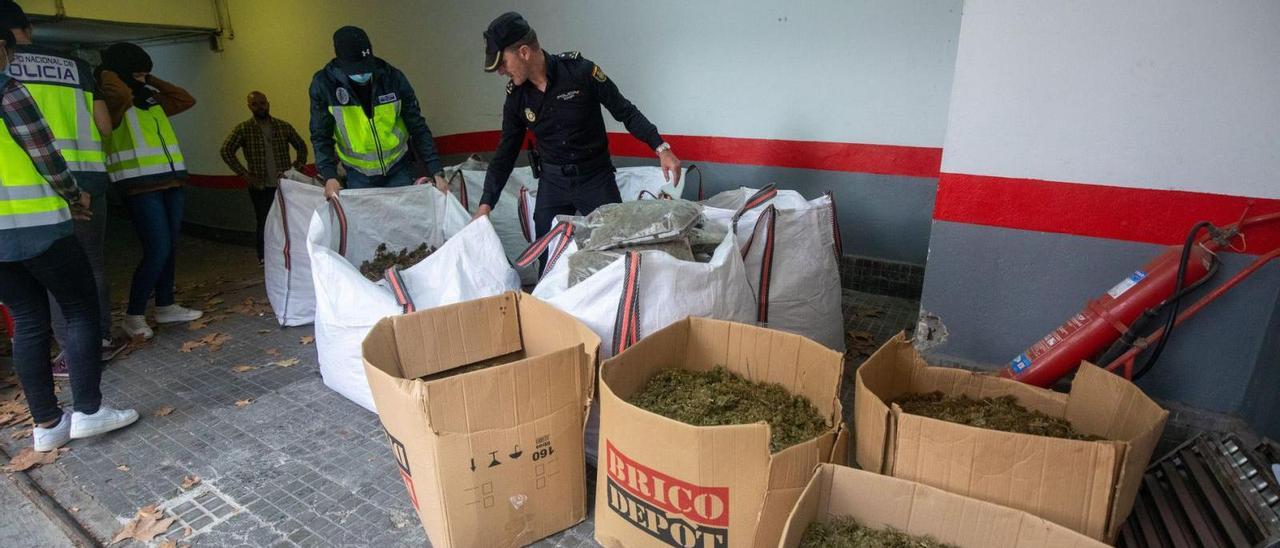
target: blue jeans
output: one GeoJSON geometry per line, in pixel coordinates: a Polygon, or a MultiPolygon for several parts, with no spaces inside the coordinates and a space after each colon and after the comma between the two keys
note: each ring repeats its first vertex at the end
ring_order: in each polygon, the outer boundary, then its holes
{"type": "Polygon", "coordinates": [[[407,153],[389,169],[386,175],[376,176],[370,176],[362,174],[349,166],[345,166],[347,177],[345,188],[352,189],[377,188],[411,186],[416,178],[413,172],[414,165],[407,153]]]}
{"type": "Polygon", "coordinates": [[[0,262],[0,298],[13,314],[16,330],[13,349],[14,367],[25,394],[32,419],[39,424],[49,422],[61,417],[61,412],[55,392],[50,359],[50,307],[48,295],[52,294],[66,320],[66,340],[63,349],[66,353],[75,410],[84,413],[96,413],[101,403],[100,381],[101,375],[98,297],[89,262],[75,236],[68,236],[54,242],[45,252],[33,258],[16,262],[0,262]]]}
{"type": "Polygon", "coordinates": [[[148,301],[154,290],[155,306],[168,306],[174,304],[174,290],[176,263],[176,254],[185,200],[185,190],[180,187],[126,196],[125,201],[130,213],[133,225],[143,246],[143,257],[133,275],[127,311],[128,315],[144,315],[148,301]]]}

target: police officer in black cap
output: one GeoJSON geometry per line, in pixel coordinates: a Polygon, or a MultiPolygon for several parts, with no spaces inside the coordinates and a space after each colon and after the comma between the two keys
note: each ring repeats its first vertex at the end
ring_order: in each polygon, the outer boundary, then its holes
{"type": "Polygon", "coordinates": [[[547,232],[555,216],[561,214],[587,214],[602,205],[621,201],[609,152],[600,104],[634,136],[649,146],[658,155],[665,178],[679,184],[680,162],[653,124],[625,97],[600,67],[574,51],[551,56],[541,49],[536,34],[520,14],[510,11],[494,19],[484,33],[486,46],[485,71],[498,73],[511,79],[507,85],[500,143],[487,171],[484,189],[477,215],[487,215],[498,200],[512,170],[527,129],[533,130],[542,168],[534,215],[536,232],[540,236],[547,232]]]}
{"type": "Polygon", "coordinates": [[[333,37],[335,58],[314,75],[310,90],[310,130],[318,174],[326,181],[326,195],[335,196],[340,189],[336,168],[340,160],[347,171],[346,187],[352,188],[409,186],[416,178],[414,156],[423,163],[428,175],[433,175],[438,188],[447,189],[442,166],[430,131],[421,113],[416,94],[403,73],[382,59],[375,56],[367,34],[359,27],[345,26],[336,31],[333,37]]]}

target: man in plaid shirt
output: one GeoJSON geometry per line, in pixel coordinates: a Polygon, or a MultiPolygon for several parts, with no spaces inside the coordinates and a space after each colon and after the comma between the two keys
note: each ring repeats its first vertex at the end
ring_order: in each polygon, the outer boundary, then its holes
{"type": "Polygon", "coordinates": [[[269,110],[269,102],[263,93],[255,91],[248,95],[247,104],[254,117],[237,125],[223,143],[221,150],[221,158],[235,173],[245,179],[255,209],[257,233],[257,251],[259,262],[263,260],[265,221],[273,201],[278,180],[289,167],[300,169],[307,163],[307,150],[305,142],[289,123],[271,116],[269,110]],[[242,165],[236,154],[238,150],[243,150],[248,167],[242,165]],[[296,150],[296,159],[290,161],[289,146],[296,150]]]}
{"type": "MultiPolygon", "coordinates": [[[[11,310],[15,323],[13,362],[35,425],[32,432],[34,451],[51,451],[76,438],[91,437],[135,423],[139,415],[132,409],[117,410],[102,405],[98,290],[87,258],[73,231],[72,223],[58,207],[47,218],[33,215],[44,212],[29,205],[42,199],[32,192],[35,181],[24,180],[23,169],[0,170],[0,184],[0,300],[11,310]],[[67,340],[63,341],[68,363],[74,411],[62,409],[56,396],[50,359],[50,294],[67,319],[67,340]]],[[[5,143],[0,161],[20,168],[18,153],[25,153],[44,182],[69,204],[72,218],[86,220],[91,216],[91,195],[81,191],[60,152],[55,147],[53,133],[27,88],[0,70],[0,119],[13,143],[5,143]]],[[[12,30],[0,25],[0,67],[8,66],[15,39],[12,30]]]]}

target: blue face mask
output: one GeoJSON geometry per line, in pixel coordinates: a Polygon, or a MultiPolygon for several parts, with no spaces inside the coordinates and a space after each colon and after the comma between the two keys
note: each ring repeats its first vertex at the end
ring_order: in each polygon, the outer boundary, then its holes
{"type": "Polygon", "coordinates": [[[372,77],[372,73],[370,71],[369,73],[353,74],[349,74],[348,77],[351,81],[357,84],[366,84],[370,81],[372,77]]]}

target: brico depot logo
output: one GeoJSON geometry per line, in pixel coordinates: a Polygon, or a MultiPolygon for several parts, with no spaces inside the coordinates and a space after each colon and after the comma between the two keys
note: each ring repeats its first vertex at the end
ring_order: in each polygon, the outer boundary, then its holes
{"type": "Polygon", "coordinates": [[[396,459],[400,474],[408,492],[412,504],[415,509],[418,509],[418,499],[416,495],[416,491],[410,470],[406,450],[403,444],[395,438],[384,428],[384,433],[387,437],[391,445],[395,459],[396,459]]]}
{"type": "Polygon", "coordinates": [[[609,507],[622,518],[660,541],[672,546],[688,548],[722,548],[728,545],[729,488],[723,487],[702,487],[680,480],[642,465],[627,457],[606,441],[607,493],[609,507]]]}

